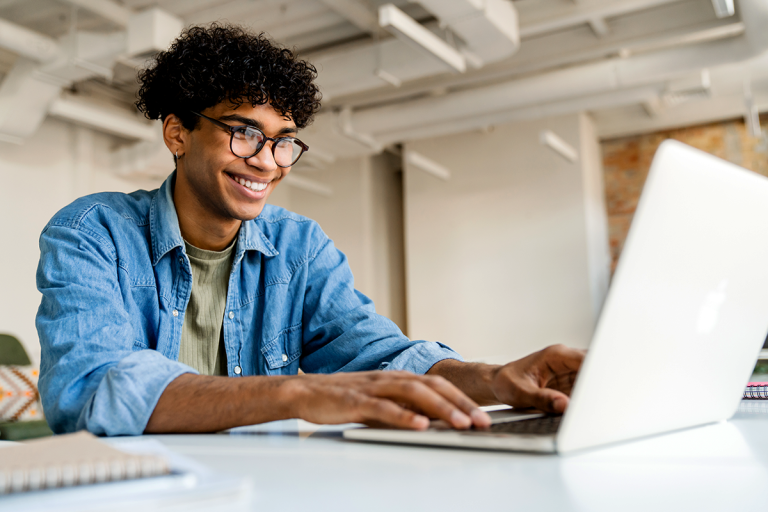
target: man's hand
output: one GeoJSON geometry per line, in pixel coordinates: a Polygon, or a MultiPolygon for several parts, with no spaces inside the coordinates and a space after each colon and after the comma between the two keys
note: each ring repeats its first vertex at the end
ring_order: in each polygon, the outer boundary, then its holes
{"type": "Polygon", "coordinates": [[[567,407],[571,391],[578,371],[587,351],[570,348],[562,345],[553,345],[519,360],[500,366],[444,360],[434,365],[427,374],[442,375],[479,403],[485,405],[496,403],[502,403],[521,408],[534,407],[546,412],[563,413],[567,407]]]}
{"type": "Polygon", "coordinates": [[[428,418],[442,419],[455,428],[486,427],[490,425],[490,417],[478,408],[478,403],[485,405],[503,403],[518,407],[534,407],[549,412],[563,412],[568,405],[568,396],[586,352],[556,345],[503,366],[497,366],[448,360],[438,362],[423,376],[401,371],[377,371],[326,375],[264,376],[233,378],[183,374],[167,386],[149,419],[145,432],[210,432],[234,427],[290,418],[300,418],[311,422],[334,424],[352,422],[412,429],[428,428],[428,418]]]}
{"type": "Polygon", "coordinates": [[[473,425],[483,428],[490,425],[490,417],[478,408],[477,404],[446,379],[439,376],[422,376],[403,371],[372,371],[343,374],[323,375],[304,375],[288,383],[288,394],[294,400],[296,416],[311,422],[331,424],[357,422],[372,425],[386,425],[400,428],[423,430],[429,426],[429,418],[442,419],[455,428],[466,429],[473,425]]]}
{"type": "Polygon", "coordinates": [[[546,412],[563,413],[567,407],[575,379],[586,352],[561,345],[553,345],[519,360],[500,367],[496,372],[491,388],[499,402],[518,407],[534,407],[546,412]]]}
{"type": "Polygon", "coordinates": [[[211,432],[240,426],[298,417],[316,423],[336,424],[352,422],[412,429],[426,429],[429,424],[428,418],[442,419],[455,428],[484,427],[490,425],[490,417],[478,408],[476,403],[443,377],[418,375],[402,371],[372,371],[327,375],[261,376],[233,378],[182,374],[167,386],[148,421],[145,433],[178,432],[211,432]]]}

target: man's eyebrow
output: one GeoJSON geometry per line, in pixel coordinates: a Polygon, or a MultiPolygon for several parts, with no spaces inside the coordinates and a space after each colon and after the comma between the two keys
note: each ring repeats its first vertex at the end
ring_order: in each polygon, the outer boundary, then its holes
{"type": "MultiPolygon", "coordinates": [[[[225,121],[233,121],[242,124],[255,127],[264,132],[264,125],[260,121],[242,116],[237,114],[230,114],[221,117],[220,120],[225,121]]],[[[278,133],[278,135],[293,134],[297,133],[297,130],[295,126],[289,126],[281,129],[278,133]]]]}

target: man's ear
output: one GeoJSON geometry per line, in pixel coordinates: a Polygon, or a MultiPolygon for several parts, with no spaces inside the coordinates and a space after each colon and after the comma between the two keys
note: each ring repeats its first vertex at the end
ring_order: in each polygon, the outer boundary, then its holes
{"type": "Polygon", "coordinates": [[[187,138],[188,131],[184,128],[180,119],[174,114],[169,114],[163,122],[163,136],[165,144],[174,156],[181,156],[187,151],[188,136],[187,138]]]}

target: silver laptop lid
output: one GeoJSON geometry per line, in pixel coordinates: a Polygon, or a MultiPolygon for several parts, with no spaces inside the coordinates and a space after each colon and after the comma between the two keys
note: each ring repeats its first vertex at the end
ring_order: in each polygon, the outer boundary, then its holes
{"type": "Polygon", "coordinates": [[[557,450],[561,453],[727,419],[734,413],[768,330],[768,179],[674,141],[665,141],[657,152],[590,348],[557,437],[557,450]]]}

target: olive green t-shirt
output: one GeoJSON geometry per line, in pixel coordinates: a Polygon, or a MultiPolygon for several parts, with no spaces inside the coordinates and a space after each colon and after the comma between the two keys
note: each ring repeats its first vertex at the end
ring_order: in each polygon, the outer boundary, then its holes
{"type": "Polygon", "coordinates": [[[235,241],[225,250],[219,252],[200,249],[184,241],[191,266],[192,274],[192,289],[184,320],[178,361],[193,367],[202,375],[227,375],[227,360],[223,337],[223,324],[230,273],[233,261],[235,241]]]}

